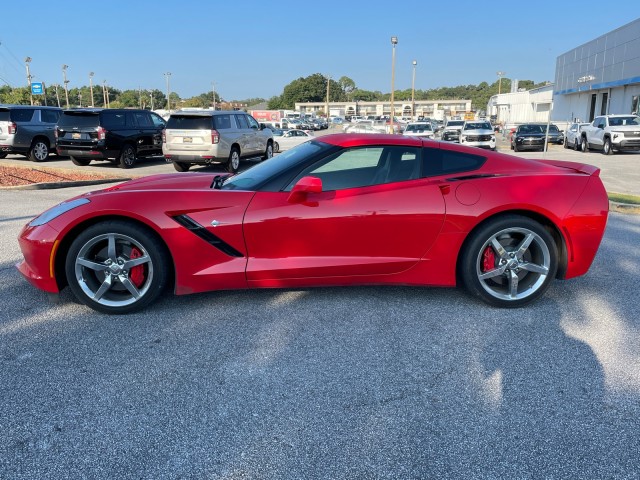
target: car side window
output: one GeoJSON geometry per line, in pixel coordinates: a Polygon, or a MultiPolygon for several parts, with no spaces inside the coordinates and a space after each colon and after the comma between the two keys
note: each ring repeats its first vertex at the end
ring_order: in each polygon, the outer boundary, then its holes
{"type": "Polygon", "coordinates": [[[119,113],[102,111],[102,126],[107,129],[120,127],[124,127],[126,123],[125,122],[125,117],[124,113],[119,113]]]}
{"type": "Polygon", "coordinates": [[[250,128],[254,129],[259,130],[259,125],[257,121],[251,116],[247,115],[244,115],[245,119],[248,121],[249,127],[250,128]]]}
{"type": "Polygon", "coordinates": [[[35,109],[15,109],[11,111],[11,120],[15,122],[27,122],[31,121],[35,111],[35,109]]]}
{"type": "Polygon", "coordinates": [[[415,179],[419,177],[420,166],[419,149],[413,147],[395,146],[381,147],[360,147],[343,150],[316,163],[303,171],[287,186],[286,190],[290,190],[299,179],[305,176],[314,176],[320,178],[323,183],[323,191],[340,190],[415,179]]]}
{"type": "Polygon", "coordinates": [[[150,113],[149,115],[154,126],[158,128],[163,128],[167,125],[163,118],[158,115],[154,113],[150,113]]]}
{"type": "Polygon", "coordinates": [[[153,124],[148,113],[144,112],[136,112],[135,115],[136,121],[138,126],[141,127],[151,127],[154,125],[153,124]]]}
{"type": "Polygon", "coordinates": [[[486,157],[472,154],[448,150],[428,148],[422,148],[423,176],[427,176],[426,177],[473,171],[481,167],[486,162],[486,157]]]}
{"type": "Polygon", "coordinates": [[[237,124],[239,129],[248,129],[249,127],[247,120],[245,115],[234,115],[237,124]]]}
{"type": "Polygon", "coordinates": [[[224,114],[222,115],[217,115],[213,117],[214,119],[215,130],[220,130],[231,129],[231,116],[228,114],[224,114]]]}
{"type": "Polygon", "coordinates": [[[60,115],[60,112],[53,110],[44,109],[42,110],[41,111],[41,118],[42,122],[47,123],[57,123],[60,115]]]}

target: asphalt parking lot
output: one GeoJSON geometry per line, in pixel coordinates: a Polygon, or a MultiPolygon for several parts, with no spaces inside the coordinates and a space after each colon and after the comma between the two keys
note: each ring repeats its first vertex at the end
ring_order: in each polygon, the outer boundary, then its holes
{"type": "MultiPolygon", "coordinates": [[[[21,257],[16,238],[23,224],[47,207],[93,187],[52,190],[0,190],[0,433],[0,478],[210,478],[215,479],[342,478],[637,478],[640,462],[640,299],[635,291],[640,269],[640,216],[612,213],[603,244],[587,276],[554,284],[539,302],[525,309],[503,310],[486,307],[456,289],[381,287],[216,292],[182,297],[167,296],[147,311],[120,317],[104,316],[75,303],[65,292],[57,305],[25,282],[13,266],[21,257]]],[[[550,154],[601,165],[607,189],[622,189],[638,171],[638,155],[584,154],[552,147],[550,154]],[[620,180],[614,171],[628,168],[620,180]]],[[[155,159],[132,170],[139,173],[172,172],[173,168],[155,159]]],[[[121,170],[106,164],[93,168],[121,170]]]]}

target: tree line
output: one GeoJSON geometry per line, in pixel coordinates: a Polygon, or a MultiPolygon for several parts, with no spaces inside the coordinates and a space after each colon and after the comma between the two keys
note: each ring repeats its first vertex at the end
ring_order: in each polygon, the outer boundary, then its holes
{"type": "MultiPolygon", "coordinates": [[[[360,101],[389,101],[391,94],[378,91],[372,91],[359,88],[351,78],[344,76],[335,80],[318,73],[294,80],[284,87],[282,94],[267,100],[260,98],[225,101],[215,91],[215,105],[220,106],[238,105],[249,106],[266,102],[269,109],[294,109],[295,103],[306,102],[325,102],[328,93],[330,102],[360,101]]],[[[167,98],[165,93],[157,89],[120,90],[106,85],[93,85],[93,96],[90,86],[74,87],[65,92],[64,86],[47,86],[45,93],[41,95],[34,95],[34,103],[45,105],[67,107],[67,95],[69,107],[84,107],[88,106],[118,108],[167,109],[167,98]]],[[[423,90],[415,90],[414,95],[415,100],[453,100],[470,99],[473,109],[484,109],[490,97],[498,93],[499,87],[503,93],[511,90],[511,79],[502,78],[501,85],[498,80],[493,83],[483,82],[477,85],[463,85],[423,90]]],[[[214,105],[213,91],[208,91],[189,98],[181,98],[177,92],[170,92],[171,109],[185,107],[208,108],[214,105]]],[[[29,87],[12,87],[5,85],[0,88],[0,104],[30,104],[31,99],[29,87]]],[[[411,99],[412,89],[394,91],[394,100],[399,101],[407,101],[411,99]]],[[[517,87],[527,90],[548,84],[547,82],[535,83],[531,80],[520,80],[517,87]]]]}

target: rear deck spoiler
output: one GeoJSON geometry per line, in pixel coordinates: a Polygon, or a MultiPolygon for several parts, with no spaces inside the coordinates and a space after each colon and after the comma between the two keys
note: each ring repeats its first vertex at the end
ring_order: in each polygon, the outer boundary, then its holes
{"type": "Polygon", "coordinates": [[[556,167],[570,169],[584,174],[591,175],[600,176],[600,168],[589,164],[585,164],[576,162],[572,162],[555,160],[536,160],[542,163],[547,164],[556,167]]]}

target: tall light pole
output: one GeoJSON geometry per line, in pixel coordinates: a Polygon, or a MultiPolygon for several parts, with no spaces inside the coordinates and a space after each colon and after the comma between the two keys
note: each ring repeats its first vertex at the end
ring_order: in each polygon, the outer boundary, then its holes
{"type": "Polygon", "coordinates": [[[67,65],[62,65],[62,69],[64,82],[65,95],[66,105],[67,110],[69,107],[68,86],[69,81],[66,76],[66,72],[68,67],[67,65]]]}
{"type": "Polygon", "coordinates": [[[212,103],[214,112],[216,109],[216,105],[215,88],[215,82],[211,82],[212,88],[212,92],[213,101],[212,103]]]}
{"type": "Polygon", "coordinates": [[[33,100],[32,85],[32,77],[30,73],[30,62],[32,61],[31,57],[26,57],[25,59],[25,63],[27,75],[28,84],[30,95],[30,102],[32,106],[34,104],[33,100]]]}
{"type": "Polygon", "coordinates": [[[499,89],[498,94],[502,93],[501,92],[501,82],[502,78],[505,74],[505,72],[501,71],[497,71],[496,73],[499,78],[499,89]]]}
{"type": "Polygon", "coordinates": [[[149,93],[151,105],[151,109],[153,112],[154,108],[153,97],[153,92],[151,92],[149,93]]]}
{"type": "Polygon", "coordinates": [[[103,87],[102,85],[103,93],[103,107],[106,108],[107,108],[107,104],[106,87],[106,80],[103,80],[103,87]]]}
{"type": "Polygon", "coordinates": [[[412,63],[413,67],[412,84],[412,99],[411,97],[412,105],[412,120],[415,120],[416,115],[415,114],[415,80],[417,61],[413,59],[412,63]]]}
{"type": "Polygon", "coordinates": [[[167,110],[170,111],[170,80],[171,72],[165,72],[164,75],[166,79],[167,97],[167,110]]]}
{"type": "Polygon", "coordinates": [[[394,106],[394,93],[395,71],[395,48],[398,42],[398,38],[395,36],[391,36],[392,52],[392,67],[391,88],[390,111],[390,129],[389,133],[395,133],[394,128],[394,119],[395,115],[394,106]]]}
{"type": "Polygon", "coordinates": [[[93,86],[92,81],[94,74],[94,72],[90,72],[89,74],[90,88],[91,101],[91,105],[92,109],[94,107],[94,103],[93,86]]]}
{"type": "Polygon", "coordinates": [[[327,85],[326,102],[326,106],[325,110],[327,122],[328,122],[329,118],[329,108],[330,88],[330,80],[331,78],[328,74],[327,79],[327,85]]]}
{"type": "Polygon", "coordinates": [[[60,108],[60,100],[58,88],[59,85],[57,84],[52,85],[54,86],[56,96],[57,104],[58,108],[60,108]]]}

